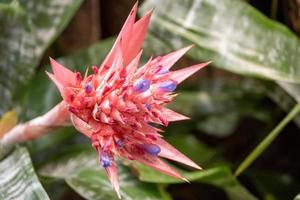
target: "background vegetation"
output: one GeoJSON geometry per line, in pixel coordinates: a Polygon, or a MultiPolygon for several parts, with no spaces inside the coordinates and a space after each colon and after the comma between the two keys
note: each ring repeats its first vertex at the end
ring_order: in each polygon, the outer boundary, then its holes
{"type": "MultiPolygon", "coordinates": [[[[176,165],[191,182],[191,185],[171,178],[142,165],[125,163],[120,169],[121,187],[123,199],[130,200],[150,199],[154,200],[185,199],[183,200],[210,199],[250,200],[258,199],[273,200],[299,199],[300,185],[299,135],[300,69],[300,4],[295,0],[145,0],[139,12],[143,13],[150,8],[155,7],[154,15],[151,21],[150,29],[144,46],[146,57],[163,54],[190,44],[195,44],[194,48],[178,63],[178,67],[201,61],[214,61],[211,65],[178,88],[180,94],[171,107],[191,117],[192,120],[171,124],[166,130],[165,137],[175,146],[203,167],[203,171],[192,171],[182,166],[176,165]]],[[[43,0],[0,0],[0,116],[4,116],[0,122],[0,136],[7,124],[13,124],[15,119],[12,109],[16,110],[20,123],[44,113],[60,101],[59,94],[44,72],[49,69],[48,56],[56,58],[70,68],[83,71],[86,66],[99,65],[111,46],[135,0],[43,0]]],[[[13,150],[0,160],[0,199],[94,199],[105,200],[117,198],[104,173],[97,164],[96,154],[86,138],[71,127],[61,129],[41,139],[16,146],[13,150]]]]}

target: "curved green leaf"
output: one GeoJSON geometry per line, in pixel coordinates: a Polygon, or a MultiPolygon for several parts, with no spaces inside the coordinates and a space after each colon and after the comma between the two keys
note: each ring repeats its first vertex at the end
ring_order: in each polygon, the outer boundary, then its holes
{"type": "MultiPolygon", "coordinates": [[[[113,200],[117,200],[118,198],[106,176],[106,172],[97,165],[97,156],[90,146],[79,146],[71,148],[57,156],[40,170],[41,174],[48,177],[63,178],[67,183],[71,187],[82,196],[87,199],[104,200],[110,199],[113,200]]],[[[119,169],[121,193],[122,199],[129,200],[138,200],[142,199],[157,200],[164,199],[159,189],[156,185],[148,183],[143,183],[138,180],[123,166],[119,165],[119,169]]]]}
{"type": "MultiPolygon", "coordinates": [[[[186,177],[189,181],[194,182],[198,182],[210,184],[221,188],[225,191],[230,199],[235,200],[241,200],[239,199],[248,200],[252,200],[257,199],[243,187],[232,174],[229,168],[225,167],[215,167],[217,168],[206,169],[202,171],[194,172],[189,172],[180,170],[184,177],[186,177]]],[[[167,184],[184,183],[184,181],[179,179],[174,178],[161,173],[154,170],[149,167],[142,165],[138,163],[133,163],[133,167],[135,168],[138,173],[139,179],[146,182],[167,184]]]]}
{"type": "Polygon", "coordinates": [[[26,85],[35,68],[38,64],[45,50],[61,32],[67,24],[83,0],[69,0],[65,1],[51,0],[41,1],[35,0],[31,1],[23,0],[14,0],[9,3],[0,3],[0,23],[1,27],[0,38],[0,92],[1,90],[0,97],[2,101],[0,108],[0,116],[14,104],[14,101],[19,102],[20,100],[16,98],[21,96],[22,90],[18,90],[26,85]]]}
{"type": "Polygon", "coordinates": [[[27,150],[23,147],[17,147],[12,153],[1,161],[0,162],[0,199],[6,200],[15,199],[20,199],[41,200],[45,200],[49,199],[46,192],[44,190],[35,173],[27,150]]]}
{"type": "MultiPolygon", "coordinates": [[[[98,166],[95,168],[82,169],[77,175],[77,176],[66,180],[67,182],[74,190],[87,199],[104,200],[111,199],[118,199],[115,193],[112,189],[110,183],[107,179],[105,172],[103,170],[99,170],[98,166]]],[[[136,200],[145,199],[154,200],[158,200],[163,199],[156,185],[152,184],[143,183],[138,180],[134,177],[126,170],[120,167],[120,171],[121,193],[122,199],[129,200],[136,200]]]]}
{"type": "MultiPolygon", "coordinates": [[[[174,48],[178,48],[195,43],[195,48],[188,55],[197,60],[212,60],[216,66],[240,74],[253,76],[296,83],[300,83],[300,59],[299,55],[300,49],[300,43],[298,37],[284,26],[276,22],[269,19],[244,1],[236,0],[168,0],[162,1],[156,0],[146,1],[143,7],[143,12],[153,7],[156,7],[152,20],[150,31],[155,37],[174,48]]],[[[152,44],[151,38],[147,43],[152,44]]]]}

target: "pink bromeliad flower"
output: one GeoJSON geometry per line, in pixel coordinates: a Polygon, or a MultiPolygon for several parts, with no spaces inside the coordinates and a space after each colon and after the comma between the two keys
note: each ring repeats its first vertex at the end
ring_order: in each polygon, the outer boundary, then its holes
{"type": "Polygon", "coordinates": [[[165,105],[172,101],[177,94],[173,93],[177,85],[209,63],[205,63],[174,71],[169,71],[173,64],[192,47],[183,48],[166,55],[151,59],[142,67],[138,67],[142,52],[141,47],[146,34],[152,11],[150,11],[139,20],[135,22],[135,18],[137,10],[137,4],[135,4],[111,50],[99,68],[92,66],[93,74],[82,77],[79,72],[74,73],[52,59],[51,63],[53,74],[47,73],[56,85],[69,109],[72,123],[77,130],[90,138],[93,146],[99,155],[99,164],[105,169],[111,183],[120,198],[117,167],[114,157],[120,157],[140,162],[164,173],[174,177],[186,180],[182,175],[158,157],[164,157],[188,165],[197,169],[201,169],[198,165],[174,148],[161,137],[161,131],[155,124],[167,126],[169,122],[189,119],[188,118],[165,107],[165,105]]]}

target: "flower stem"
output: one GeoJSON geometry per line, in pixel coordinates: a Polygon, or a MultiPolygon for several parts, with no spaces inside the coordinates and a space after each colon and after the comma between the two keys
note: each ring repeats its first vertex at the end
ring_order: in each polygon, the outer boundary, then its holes
{"type": "Polygon", "coordinates": [[[262,142],[259,143],[256,147],[244,160],[238,167],[236,171],[235,170],[235,175],[237,176],[241,174],[244,171],[261,155],[266,149],[276,138],[286,125],[300,112],[300,103],[296,105],[293,108],[283,120],[264,138],[262,142]]]}
{"type": "Polygon", "coordinates": [[[0,159],[8,153],[13,146],[18,143],[33,140],[38,138],[48,133],[54,129],[67,125],[69,121],[69,112],[65,103],[61,102],[49,111],[43,115],[21,124],[19,124],[13,128],[3,135],[0,139],[0,159]]]}

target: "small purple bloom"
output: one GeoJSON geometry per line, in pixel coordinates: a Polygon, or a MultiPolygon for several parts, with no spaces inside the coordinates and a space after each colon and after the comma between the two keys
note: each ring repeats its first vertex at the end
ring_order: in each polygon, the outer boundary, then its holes
{"type": "Polygon", "coordinates": [[[105,153],[101,153],[100,158],[100,163],[102,167],[106,168],[111,166],[112,164],[112,162],[109,156],[105,153]]]}
{"type": "Polygon", "coordinates": [[[177,86],[177,83],[171,80],[164,82],[159,85],[159,87],[162,91],[167,92],[171,92],[175,90],[177,86]]]}
{"type": "Polygon", "coordinates": [[[147,80],[141,79],[143,80],[139,80],[137,84],[135,84],[134,89],[136,92],[143,92],[147,91],[150,87],[151,82],[149,81],[151,80],[147,80]]]}
{"type": "Polygon", "coordinates": [[[152,107],[150,104],[145,104],[146,109],[149,111],[151,111],[152,107]]]}
{"type": "Polygon", "coordinates": [[[154,144],[146,144],[142,145],[142,147],[145,151],[151,155],[156,156],[160,153],[161,150],[159,146],[154,144]]]}
{"type": "Polygon", "coordinates": [[[88,94],[92,92],[93,88],[91,84],[89,83],[88,82],[85,86],[85,88],[84,88],[86,93],[88,94]]]}
{"type": "Polygon", "coordinates": [[[121,139],[119,139],[119,141],[118,139],[116,143],[119,148],[122,148],[124,145],[124,141],[121,139]]]}

